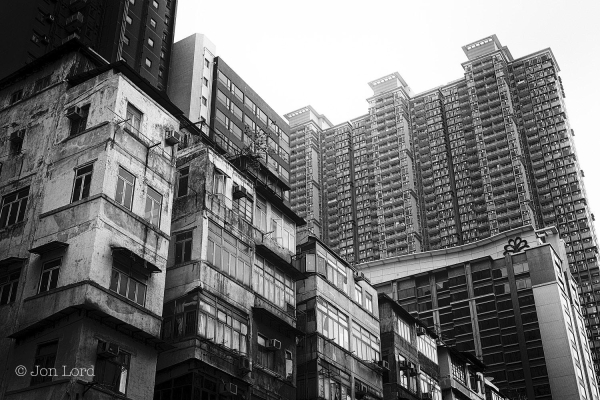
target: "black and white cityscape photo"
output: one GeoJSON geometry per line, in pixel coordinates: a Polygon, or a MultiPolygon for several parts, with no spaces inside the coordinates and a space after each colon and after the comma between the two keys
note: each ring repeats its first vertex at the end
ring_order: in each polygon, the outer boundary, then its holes
{"type": "Polygon", "coordinates": [[[316,1],[96,0],[3,0],[0,11],[0,400],[600,400],[600,268],[593,210],[600,210],[599,110],[600,2],[546,0],[487,2],[468,0],[417,2],[378,0],[363,2],[316,1]]]}

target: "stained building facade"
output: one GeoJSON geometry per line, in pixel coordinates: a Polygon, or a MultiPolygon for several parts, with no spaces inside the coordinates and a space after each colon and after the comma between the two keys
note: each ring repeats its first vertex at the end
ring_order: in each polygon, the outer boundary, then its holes
{"type": "Polygon", "coordinates": [[[321,241],[313,236],[308,236],[306,241],[298,246],[296,264],[305,275],[304,279],[297,282],[297,299],[298,327],[303,334],[298,342],[297,351],[298,362],[297,383],[297,398],[306,400],[320,398],[329,400],[342,399],[383,399],[382,375],[388,368],[381,355],[379,313],[377,293],[368,280],[366,279],[321,241]]]}
{"type": "Polygon", "coordinates": [[[5,58],[0,68],[0,77],[4,77],[71,39],[76,38],[110,62],[123,60],[155,87],[166,91],[168,81],[177,5],[177,0],[120,0],[116,1],[96,0],[65,0],[53,1],[37,0],[24,2],[9,2],[4,5],[0,18],[1,31],[4,37],[12,39],[3,41],[0,45],[0,52],[11,56],[5,58]]]}
{"type": "Polygon", "coordinates": [[[157,354],[169,346],[159,338],[170,231],[176,149],[173,145],[173,132],[179,129],[179,110],[124,62],[108,64],[94,52],[77,42],[72,41],[32,62],[15,74],[0,81],[0,127],[2,148],[0,180],[0,330],[1,376],[0,396],[4,399],[29,399],[70,397],[146,399],[152,396],[157,354]]]}

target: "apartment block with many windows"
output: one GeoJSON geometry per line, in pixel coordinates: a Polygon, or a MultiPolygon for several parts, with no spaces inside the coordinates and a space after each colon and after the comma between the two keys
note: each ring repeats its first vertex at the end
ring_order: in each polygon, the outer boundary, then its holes
{"type": "Polygon", "coordinates": [[[306,225],[298,228],[298,242],[301,242],[310,235],[321,238],[323,233],[323,215],[322,202],[324,187],[322,182],[323,170],[321,155],[323,130],[333,126],[325,116],[320,114],[310,105],[284,115],[290,125],[290,146],[291,150],[290,163],[290,180],[291,184],[290,199],[292,208],[296,213],[307,221],[306,225]]]}
{"type": "Polygon", "coordinates": [[[548,398],[598,398],[598,389],[576,285],[568,269],[567,252],[556,228],[549,228],[535,231],[530,227],[519,227],[479,241],[446,249],[376,261],[361,265],[361,271],[372,280],[379,293],[386,293],[408,311],[437,332],[443,342],[456,347],[459,351],[471,353],[486,365],[485,374],[493,378],[493,383],[509,397],[548,398]]]}
{"type": "Polygon", "coordinates": [[[169,346],[159,338],[171,219],[171,205],[176,149],[173,145],[173,132],[179,129],[178,109],[124,62],[108,64],[95,53],[75,40],[33,61],[13,75],[0,81],[0,125],[2,153],[0,179],[0,319],[2,366],[0,397],[7,399],[49,398],[55,393],[68,394],[73,398],[86,396],[101,399],[120,397],[146,399],[152,396],[157,353],[169,346]],[[17,365],[26,369],[17,375],[17,365]]]}
{"type": "Polygon", "coordinates": [[[4,77],[61,45],[71,39],[77,39],[92,49],[109,62],[123,60],[139,74],[157,88],[166,91],[168,81],[177,5],[177,0],[121,0],[115,1],[93,0],[63,0],[53,1],[38,0],[21,3],[7,3],[0,18],[0,30],[3,36],[12,38],[0,44],[0,53],[9,54],[0,67],[0,78],[4,77]]]}
{"type": "MultiPolygon", "coordinates": [[[[569,126],[564,99],[565,95],[556,59],[549,48],[516,59],[493,35],[462,47],[468,59],[463,63],[464,75],[455,81],[414,95],[399,74],[391,74],[370,83],[375,95],[369,99],[369,114],[330,128],[324,132],[320,158],[323,166],[321,208],[324,241],[350,262],[362,262],[427,250],[443,249],[478,241],[521,226],[557,227],[566,244],[569,267],[580,287],[579,292],[594,358],[599,360],[600,324],[597,310],[600,273],[597,263],[597,247],[592,215],[587,204],[581,171],[575,151],[574,132],[569,126]]],[[[294,143],[294,152],[307,146],[300,141],[294,143]]],[[[300,182],[295,190],[302,191],[308,187],[300,182]]]]}
{"type": "Polygon", "coordinates": [[[176,44],[176,58],[190,61],[192,71],[202,71],[201,89],[187,88],[184,82],[195,82],[198,76],[181,76],[183,83],[174,79],[173,84],[187,89],[176,100],[185,105],[189,118],[183,129],[177,163],[178,174],[173,216],[173,230],[165,295],[163,339],[176,347],[161,354],[157,372],[155,399],[206,397],[231,398],[241,397],[265,399],[296,398],[296,339],[302,334],[296,327],[296,282],[304,277],[293,261],[296,248],[296,226],[305,222],[291,210],[289,199],[289,127],[233,70],[217,57],[209,61],[197,35],[176,44]],[[193,99],[198,94],[204,95],[208,87],[212,89],[206,105],[193,99]]]}
{"type": "Polygon", "coordinates": [[[298,365],[297,386],[297,399],[307,399],[321,398],[330,400],[341,399],[383,399],[382,382],[382,374],[386,369],[381,356],[378,301],[376,292],[369,282],[351,266],[315,236],[308,236],[307,241],[299,245],[296,263],[305,276],[303,280],[297,282],[297,299],[298,327],[303,333],[297,346],[298,365]]]}

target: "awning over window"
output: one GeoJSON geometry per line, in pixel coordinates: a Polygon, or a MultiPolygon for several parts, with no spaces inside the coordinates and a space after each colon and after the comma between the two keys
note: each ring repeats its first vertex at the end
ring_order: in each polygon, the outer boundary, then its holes
{"type": "Polygon", "coordinates": [[[113,253],[113,257],[118,257],[118,261],[124,264],[129,267],[134,269],[142,273],[148,274],[153,273],[158,273],[162,272],[160,268],[148,261],[138,255],[128,248],[115,246],[111,246],[113,253]]]}
{"type": "Polygon", "coordinates": [[[8,257],[6,258],[0,259],[0,268],[9,266],[15,264],[21,263],[27,260],[26,258],[18,257],[8,257]]]}
{"type": "Polygon", "coordinates": [[[54,250],[61,249],[68,247],[70,245],[66,242],[58,241],[59,240],[55,240],[44,244],[28,250],[30,251],[28,252],[40,255],[47,253],[54,250]]]}

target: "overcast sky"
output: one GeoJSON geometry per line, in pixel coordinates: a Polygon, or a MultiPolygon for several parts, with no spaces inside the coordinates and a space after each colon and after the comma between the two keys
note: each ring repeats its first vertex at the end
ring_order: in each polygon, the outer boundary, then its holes
{"type": "Polygon", "coordinates": [[[366,114],[368,110],[366,99],[372,95],[368,82],[393,72],[399,72],[416,94],[462,77],[464,73],[460,64],[467,59],[460,47],[495,33],[516,59],[550,46],[558,62],[565,90],[567,105],[581,167],[585,172],[585,184],[592,209],[600,218],[600,140],[597,120],[600,113],[600,0],[572,1],[508,1],[494,2],[453,0],[439,1],[335,1],[327,0],[281,1],[237,1],[179,0],[176,24],[176,41],[197,32],[205,34],[217,46],[217,52],[280,116],[309,104],[336,124],[366,114]]]}

